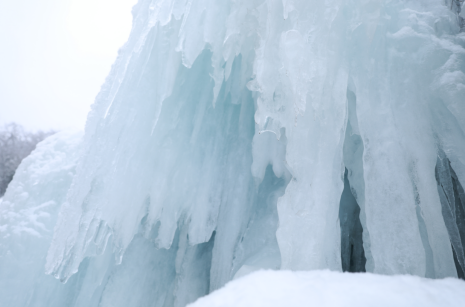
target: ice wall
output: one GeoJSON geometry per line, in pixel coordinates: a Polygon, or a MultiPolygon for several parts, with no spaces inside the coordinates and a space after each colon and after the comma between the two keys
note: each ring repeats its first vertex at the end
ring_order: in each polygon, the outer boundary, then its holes
{"type": "Polygon", "coordinates": [[[67,283],[69,306],[183,306],[236,278],[260,268],[302,270],[322,269],[364,271],[385,274],[407,274],[437,278],[456,276],[464,264],[464,225],[461,219],[465,181],[465,37],[460,27],[459,10],[440,0],[413,1],[353,0],[251,0],[223,1],[209,0],[141,0],[133,9],[134,21],[131,36],[123,48],[90,112],[74,180],[62,205],[46,260],[46,272],[67,283]]]}
{"type": "Polygon", "coordinates": [[[338,219],[344,164],[349,170],[348,179],[360,202],[368,271],[387,274],[406,273],[425,276],[427,264],[425,248],[432,251],[434,277],[456,275],[452,251],[441,211],[434,172],[438,148],[446,152],[460,182],[465,181],[463,149],[464,37],[460,32],[456,14],[440,1],[335,1],[311,1],[141,1],[134,9],[134,28],[89,116],[82,157],[48,256],[47,271],[65,281],[75,272],[93,244],[97,252],[105,249],[108,236],[113,235],[113,249],[119,261],[133,238],[139,232],[142,219],[145,236],[156,230],[155,242],[159,248],[171,248],[177,230],[185,232],[191,246],[209,241],[215,230],[210,287],[215,290],[235,274],[239,242],[247,229],[267,165],[271,163],[275,177],[291,179],[278,203],[279,226],[276,236],[281,258],[281,268],[300,269],[341,269],[340,230],[338,219]],[[426,233],[421,234],[418,215],[422,217],[426,233]],[[353,148],[344,154],[344,142],[359,142],[345,146],[353,148]],[[345,133],[348,121],[352,132],[345,133]],[[66,219],[71,214],[81,218],[66,219]]]}

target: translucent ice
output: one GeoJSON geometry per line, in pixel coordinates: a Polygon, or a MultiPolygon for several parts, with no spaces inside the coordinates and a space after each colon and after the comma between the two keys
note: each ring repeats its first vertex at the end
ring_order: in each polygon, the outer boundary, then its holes
{"type": "Polygon", "coordinates": [[[101,253],[107,248],[107,237],[113,236],[111,248],[118,262],[137,233],[153,239],[159,248],[171,249],[177,232],[186,234],[190,246],[210,241],[215,231],[210,272],[210,289],[216,289],[232,278],[251,255],[243,242],[261,204],[260,189],[274,195],[265,176],[283,178],[286,190],[276,205],[280,224],[267,223],[270,232],[277,231],[273,249],[279,248],[280,268],[341,270],[339,206],[343,185],[344,163],[348,170],[348,180],[359,204],[367,271],[387,274],[406,273],[433,277],[456,276],[456,270],[437,191],[434,171],[438,147],[446,152],[459,181],[464,181],[463,95],[464,36],[460,33],[456,13],[438,1],[352,1],[238,1],[221,3],[205,1],[141,1],[134,9],[134,28],[89,116],[82,156],[47,258],[47,271],[65,281],[75,272],[84,257],[101,253]],[[273,173],[265,172],[267,164],[272,164],[273,173]]]}
{"type": "Polygon", "coordinates": [[[63,201],[46,259],[45,271],[66,283],[59,294],[70,300],[68,306],[183,306],[237,278],[259,269],[364,271],[388,275],[405,274],[436,278],[463,276],[464,220],[463,216],[465,173],[465,37],[461,29],[460,10],[441,0],[408,1],[388,0],[252,0],[140,0],[133,10],[134,20],[131,36],[121,51],[90,113],[73,181],[63,201]]]}

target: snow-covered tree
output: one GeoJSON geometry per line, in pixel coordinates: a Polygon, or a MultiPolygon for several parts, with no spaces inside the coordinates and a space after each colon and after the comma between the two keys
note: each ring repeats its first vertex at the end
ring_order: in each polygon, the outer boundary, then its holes
{"type": "Polygon", "coordinates": [[[53,131],[45,132],[41,131],[35,132],[31,132],[25,131],[21,125],[14,123],[9,123],[0,128],[0,197],[4,194],[8,185],[11,181],[17,168],[22,160],[32,152],[35,148],[37,143],[38,143],[48,136],[54,133],[53,131]]]}

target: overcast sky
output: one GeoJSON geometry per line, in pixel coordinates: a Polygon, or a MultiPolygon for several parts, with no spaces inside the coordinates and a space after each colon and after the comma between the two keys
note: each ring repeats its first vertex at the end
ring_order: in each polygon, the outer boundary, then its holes
{"type": "Polygon", "coordinates": [[[75,128],[84,128],[87,113],[96,96],[116,57],[117,51],[126,41],[130,32],[132,19],[131,9],[137,0],[0,0],[0,125],[10,122],[17,122],[31,130],[39,130],[75,128]]]}

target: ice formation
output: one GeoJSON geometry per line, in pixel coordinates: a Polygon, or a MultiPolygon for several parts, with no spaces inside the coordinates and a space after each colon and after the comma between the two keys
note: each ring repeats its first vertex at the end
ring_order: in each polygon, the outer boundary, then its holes
{"type": "MultiPolygon", "coordinates": [[[[53,200],[61,206],[53,234],[46,257],[45,272],[65,282],[54,301],[39,296],[17,306],[98,306],[183,306],[241,276],[259,269],[362,271],[388,275],[407,274],[433,278],[462,277],[465,266],[465,39],[460,1],[350,0],[141,0],[133,9],[133,28],[89,115],[76,170],[65,200],[53,200]]],[[[8,189],[2,208],[16,185],[31,179],[17,177],[8,189]]]]}

